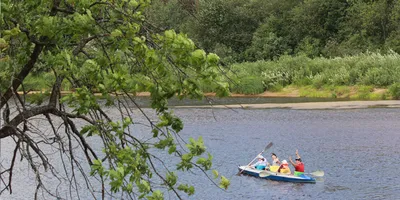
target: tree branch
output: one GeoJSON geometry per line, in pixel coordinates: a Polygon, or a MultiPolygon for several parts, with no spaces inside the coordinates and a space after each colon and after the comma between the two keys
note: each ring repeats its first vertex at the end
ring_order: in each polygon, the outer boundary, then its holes
{"type": "MultiPolygon", "coordinates": [[[[26,65],[25,65],[17,76],[12,82],[12,84],[0,98],[0,110],[12,96],[14,90],[15,90],[21,85],[23,81],[27,76],[30,72],[34,66],[44,46],[39,44],[36,44],[32,53],[31,54],[30,59],[26,65]]],[[[1,135],[0,137],[1,139],[1,135]]]]}
{"type": "Polygon", "coordinates": [[[10,121],[7,125],[3,126],[0,130],[0,139],[3,138],[7,137],[11,135],[15,135],[16,131],[16,128],[19,124],[32,117],[38,115],[50,113],[60,117],[77,118],[83,119],[89,123],[93,124],[97,124],[95,122],[88,118],[84,116],[67,113],[59,110],[54,106],[50,105],[46,105],[46,106],[37,107],[29,109],[30,110],[25,110],[21,112],[10,121]]]}
{"type": "Polygon", "coordinates": [[[96,35],[86,38],[82,39],[81,41],[78,45],[73,51],[73,55],[75,55],[75,56],[79,54],[88,42],[89,42],[94,39],[101,37],[105,37],[111,35],[109,34],[104,34],[100,35],[96,35]]]}
{"type": "Polygon", "coordinates": [[[12,193],[12,180],[13,170],[16,158],[16,155],[18,151],[20,144],[20,140],[18,140],[17,144],[14,150],[12,159],[10,168],[0,173],[0,177],[3,173],[8,172],[9,172],[8,182],[7,185],[5,183],[2,178],[3,183],[6,185],[0,192],[0,196],[5,190],[9,190],[11,195],[12,193]]]}

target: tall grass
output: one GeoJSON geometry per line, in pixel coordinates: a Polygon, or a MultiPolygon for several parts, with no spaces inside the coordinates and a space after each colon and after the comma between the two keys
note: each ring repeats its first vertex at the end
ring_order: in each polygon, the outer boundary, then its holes
{"type": "Polygon", "coordinates": [[[309,86],[319,89],[326,85],[339,86],[369,85],[376,87],[387,87],[395,83],[400,82],[400,55],[394,52],[383,55],[379,53],[366,53],[353,56],[333,58],[325,58],[321,57],[312,59],[304,56],[298,56],[294,57],[288,56],[283,56],[279,59],[275,61],[263,61],[240,63],[232,65],[232,71],[236,74],[239,79],[246,77],[259,77],[262,81],[264,87],[267,91],[275,85],[288,86],[286,85],[309,86]]]}

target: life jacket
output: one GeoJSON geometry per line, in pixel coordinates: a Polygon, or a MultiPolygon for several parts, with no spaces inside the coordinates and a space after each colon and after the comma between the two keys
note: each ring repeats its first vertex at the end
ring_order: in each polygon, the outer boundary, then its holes
{"type": "Polygon", "coordinates": [[[270,171],[273,172],[277,172],[279,168],[279,166],[270,166],[270,171]]]}
{"type": "Polygon", "coordinates": [[[290,174],[291,173],[290,169],[288,165],[284,166],[285,165],[281,165],[278,171],[280,173],[286,174],[290,174]]]}

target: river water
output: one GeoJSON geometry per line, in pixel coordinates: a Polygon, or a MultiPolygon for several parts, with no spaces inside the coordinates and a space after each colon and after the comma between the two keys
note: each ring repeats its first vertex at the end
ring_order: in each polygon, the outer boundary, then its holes
{"type": "MultiPolygon", "coordinates": [[[[398,199],[398,192],[400,188],[400,177],[397,172],[400,167],[399,147],[400,143],[400,109],[386,108],[355,109],[341,110],[301,110],[279,109],[214,109],[176,108],[175,113],[183,119],[184,125],[181,135],[186,140],[190,137],[202,136],[209,152],[214,156],[213,167],[230,180],[231,184],[228,190],[221,190],[214,185],[203,175],[197,172],[181,175],[179,178],[197,187],[195,195],[184,198],[191,199],[320,199],[398,199]],[[286,159],[290,156],[294,157],[297,148],[305,164],[305,172],[311,172],[322,169],[326,175],[315,184],[301,184],[280,182],[265,180],[243,175],[236,175],[238,171],[237,166],[248,164],[270,141],[275,144],[264,154],[271,163],[270,152],[276,153],[281,160],[286,159]]],[[[34,191],[34,180],[26,180],[26,164],[18,165],[14,175],[16,178],[13,182],[13,195],[3,194],[0,199],[32,199],[32,191],[34,191]]],[[[2,142],[3,161],[8,159],[4,157],[8,145],[2,142]]],[[[79,196],[83,199],[94,199],[90,196],[79,196]]],[[[175,199],[167,194],[166,198],[175,199]]],[[[34,177],[31,171],[29,177],[34,177]]]]}
{"type": "MultiPolygon", "coordinates": [[[[398,192],[400,188],[400,177],[397,172],[400,167],[399,147],[400,143],[400,109],[365,109],[343,110],[299,110],[277,109],[255,110],[179,110],[179,114],[184,119],[185,125],[184,134],[203,135],[204,139],[215,159],[215,166],[232,181],[228,191],[222,192],[210,185],[202,182],[198,184],[203,188],[196,194],[194,199],[398,199],[398,192]],[[295,150],[298,149],[305,165],[306,173],[322,169],[326,175],[315,184],[301,184],[278,182],[260,179],[248,176],[237,176],[237,165],[244,165],[251,161],[265,146],[270,140],[274,143],[273,147],[264,154],[271,161],[269,156],[271,152],[276,153],[281,160],[286,159],[290,156],[295,157],[295,150]]],[[[194,184],[199,180],[193,180],[194,184]]]]}

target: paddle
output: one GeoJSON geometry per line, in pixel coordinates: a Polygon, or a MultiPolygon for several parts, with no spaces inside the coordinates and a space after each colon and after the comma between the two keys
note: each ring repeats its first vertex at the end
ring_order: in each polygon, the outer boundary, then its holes
{"type": "Polygon", "coordinates": [[[319,177],[323,177],[324,175],[324,171],[320,170],[310,173],[306,173],[304,174],[309,174],[313,176],[319,177]]]}
{"type": "MultiPolygon", "coordinates": [[[[258,156],[262,154],[263,152],[272,147],[273,143],[271,142],[264,148],[265,149],[261,151],[248,165],[245,166],[249,166],[252,162],[253,164],[254,160],[256,160],[258,156]]],[[[240,175],[244,170],[243,168],[237,175],[240,175]]]]}
{"type": "Polygon", "coordinates": [[[272,175],[270,173],[263,171],[262,170],[259,174],[259,177],[268,177],[266,176],[272,175]]]}

